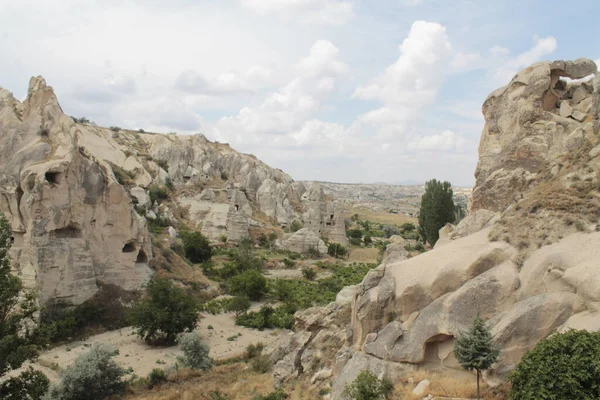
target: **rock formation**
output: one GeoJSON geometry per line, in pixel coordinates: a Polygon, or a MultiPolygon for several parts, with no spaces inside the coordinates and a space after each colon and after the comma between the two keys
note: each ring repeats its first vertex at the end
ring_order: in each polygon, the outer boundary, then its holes
{"type": "MultiPolygon", "coordinates": [[[[333,346],[337,351],[335,356],[309,366],[297,364],[294,373],[304,372],[309,377],[324,369],[332,370],[331,378],[316,383],[332,388],[332,399],[339,399],[344,386],[366,367],[379,376],[387,375],[393,379],[415,368],[461,369],[453,354],[454,338],[468,327],[477,313],[487,319],[496,340],[502,347],[501,359],[484,377],[491,386],[501,382],[525,353],[540,340],[555,332],[572,328],[600,330],[600,272],[597,267],[600,245],[600,233],[596,232],[598,224],[600,187],[600,137],[598,133],[600,77],[585,81],[564,81],[561,77],[579,79],[596,72],[596,65],[588,59],[575,60],[538,63],[518,73],[509,85],[492,93],[484,105],[485,127],[482,135],[476,185],[473,192],[473,212],[458,225],[441,228],[441,242],[432,250],[409,260],[400,253],[397,244],[391,244],[382,264],[367,275],[361,284],[344,290],[339,302],[310,312],[323,315],[318,324],[306,322],[307,311],[297,314],[297,335],[311,334],[304,345],[295,350],[296,360],[305,358],[306,350],[316,354],[328,346],[315,341],[319,335],[339,335],[333,346]],[[336,316],[331,326],[323,322],[336,316]]],[[[277,382],[286,382],[286,375],[277,369],[276,363],[277,382]]]]}
{"type": "Polygon", "coordinates": [[[295,219],[319,236],[343,242],[345,238],[344,220],[340,209],[326,199],[319,184],[313,184],[308,189],[281,171],[268,166],[253,156],[237,152],[228,145],[209,141],[203,135],[185,136],[155,134],[112,128],[101,128],[65,115],[52,88],[40,77],[31,79],[27,97],[22,103],[0,87],[0,209],[10,220],[13,231],[12,265],[28,286],[40,288],[40,302],[59,300],[78,304],[93,296],[101,283],[115,284],[129,290],[138,288],[152,276],[149,262],[153,256],[146,220],[159,218],[171,224],[181,221],[196,227],[213,241],[227,240],[234,243],[248,236],[251,229],[270,227],[285,228],[295,219]],[[166,205],[153,200],[153,190],[167,187],[173,189],[166,205]]]}

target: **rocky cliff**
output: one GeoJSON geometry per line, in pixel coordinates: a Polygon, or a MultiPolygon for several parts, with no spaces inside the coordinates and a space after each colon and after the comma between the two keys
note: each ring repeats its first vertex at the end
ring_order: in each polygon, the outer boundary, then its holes
{"type": "Polygon", "coordinates": [[[508,85],[492,93],[484,103],[485,126],[480,145],[480,158],[476,173],[477,183],[473,192],[473,211],[456,227],[442,228],[440,243],[431,251],[409,259],[399,249],[389,248],[383,263],[367,275],[360,285],[342,290],[336,304],[296,314],[297,337],[275,366],[276,384],[284,384],[290,376],[304,374],[316,384],[331,387],[333,398],[339,398],[344,387],[364,368],[395,378],[417,368],[444,370],[461,368],[453,355],[454,338],[467,328],[477,313],[488,320],[496,340],[502,347],[501,359],[484,378],[492,385],[500,383],[523,355],[540,340],[555,332],[572,328],[600,330],[600,270],[597,265],[600,233],[596,232],[600,210],[600,138],[598,129],[600,76],[582,82],[561,79],[565,77],[577,79],[596,73],[596,66],[590,59],[538,63],[518,73],[508,85]],[[319,360],[310,364],[308,355],[319,360]]]}
{"type": "Polygon", "coordinates": [[[180,222],[194,226],[214,241],[227,240],[233,243],[250,235],[253,229],[269,228],[282,229],[295,220],[320,237],[343,241],[345,237],[344,220],[336,206],[327,200],[317,183],[307,188],[279,170],[271,168],[253,156],[239,153],[226,144],[211,142],[201,135],[189,136],[165,135],[94,126],[65,115],[52,88],[40,76],[31,79],[26,99],[21,103],[7,90],[0,88],[0,209],[10,220],[13,231],[12,266],[29,287],[38,287],[41,302],[59,299],[76,305],[91,297],[102,283],[114,284],[129,290],[135,289],[148,280],[152,272],[148,265],[153,256],[147,225],[149,218],[173,224],[180,222]],[[152,193],[152,189],[165,192],[167,187],[170,194],[166,201],[158,202],[152,193]]]}

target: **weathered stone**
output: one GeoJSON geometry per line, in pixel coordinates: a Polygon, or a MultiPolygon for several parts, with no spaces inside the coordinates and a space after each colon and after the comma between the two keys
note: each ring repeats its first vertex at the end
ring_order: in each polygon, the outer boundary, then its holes
{"type": "Polygon", "coordinates": [[[565,61],[565,67],[564,71],[566,75],[573,79],[581,79],[593,74],[597,73],[597,67],[594,61],[584,58],[580,58],[572,61],[565,61]]]}
{"type": "Polygon", "coordinates": [[[313,230],[306,228],[302,228],[296,232],[283,242],[282,247],[287,250],[305,254],[310,248],[312,248],[323,254],[327,253],[327,247],[325,243],[313,230]]]}
{"type": "Polygon", "coordinates": [[[586,119],[587,115],[585,113],[578,111],[573,111],[573,112],[571,115],[572,118],[580,122],[582,122],[586,119]]]}
{"type": "Polygon", "coordinates": [[[561,117],[566,118],[572,115],[573,109],[570,104],[566,101],[562,101],[560,105],[559,113],[561,117]]]}
{"type": "Polygon", "coordinates": [[[413,389],[412,394],[416,396],[424,396],[427,391],[430,385],[430,381],[426,379],[423,380],[417,384],[417,386],[413,389]]]}

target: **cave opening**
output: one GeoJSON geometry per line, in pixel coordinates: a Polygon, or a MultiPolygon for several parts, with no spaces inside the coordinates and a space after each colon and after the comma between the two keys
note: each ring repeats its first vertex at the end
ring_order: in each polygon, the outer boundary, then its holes
{"type": "Polygon", "coordinates": [[[123,253],[130,253],[135,251],[136,249],[136,247],[134,243],[133,242],[129,242],[125,244],[122,250],[123,253]]]}
{"type": "Polygon", "coordinates": [[[45,180],[50,183],[53,184],[59,184],[62,178],[62,174],[60,172],[54,171],[47,171],[45,174],[45,180]]]}
{"type": "Polygon", "coordinates": [[[136,259],[136,263],[141,263],[145,264],[148,262],[148,258],[144,250],[142,249],[141,249],[138,254],[136,259]]]}

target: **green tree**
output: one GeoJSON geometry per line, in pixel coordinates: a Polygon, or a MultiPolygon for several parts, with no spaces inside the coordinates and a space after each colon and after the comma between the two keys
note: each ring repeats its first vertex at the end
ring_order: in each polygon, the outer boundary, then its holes
{"type": "Polygon", "coordinates": [[[229,281],[230,289],[232,293],[239,295],[247,296],[251,300],[256,301],[260,300],[267,291],[267,282],[265,277],[257,270],[247,270],[239,275],[232,277],[229,281]]]}
{"type": "Polygon", "coordinates": [[[201,341],[200,335],[196,332],[191,332],[183,335],[180,341],[180,347],[183,353],[183,357],[179,357],[178,360],[184,365],[192,369],[201,370],[210,368],[211,364],[211,359],[209,356],[209,346],[201,341]]]}
{"type": "Polygon", "coordinates": [[[523,357],[509,377],[512,385],[509,398],[515,400],[596,399],[600,399],[600,332],[593,332],[572,330],[565,333],[557,334],[539,342],[534,348],[523,357]]]}
{"type": "Polygon", "coordinates": [[[442,182],[434,179],[425,183],[425,192],[422,197],[418,220],[419,224],[420,232],[424,239],[433,246],[439,238],[439,231],[445,224],[454,222],[456,217],[455,212],[455,206],[453,200],[453,191],[449,182],[442,182]]]}
{"type": "Polygon", "coordinates": [[[172,281],[162,278],[155,277],[148,283],[146,297],[134,306],[132,313],[132,320],[139,336],[151,343],[157,340],[163,340],[168,344],[173,344],[178,334],[185,331],[191,331],[196,327],[198,320],[199,307],[193,297],[187,295],[184,290],[173,285],[172,281]]]}
{"type": "Polygon", "coordinates": [[[305,278],[311,281],[312,281],[316,278],[317,274],[317,273],[314,269],[309,267],[306,267],[302,269],[302,273],[305,278]]]}
{"type": "MultiPolygon", "coordinates": [[[[10,259],[9,252],[11,244],[11,229],[9,223],[4,214],[0,213],[0,378],[4,377],[9,371],[19,368],[26,360],[33,360],[37,357],[40,336],[37,327],[32,323],[34,314],[37,310],[35,306],[35,295],[30,292],[25,292],[23,300],[19,300],[23,289],[21,280],[10,273],[10,259]]],[[[20,399],[30,395],[32,399],[38,399],[47,390],[49,383],[47,378],[41,373],[29,369],[16,377],[5,380],[0,384],[0,399],[20,399]]]]}
{"type": "Polygon", "coordinates": [[[234,312],[236,317],[237,317],[246,312],[247,312],[251,305],[250,299],[245,296],[234,296],[229,302],[226,306],[226,310],[230,312],[234,312]]]}
{"type": "Polygon", "coordinates": [[[346,386],[343,395],[344,398],[352,400],[383,400],[389,397],[393,390],[393,385],[387,378],[379,379],[369,370],[362,370],[354,381],[346,386]]]}
{"type": "Polygon", "coordinates": [[[182,238],[184,245],[185,256],[193,263],[201,263],[210,260],[212,256],[212,249],[207,238],[199,232],[182,232],[182,238]]]}
{"type": "Polygon", "coordinates": [[[491,333],[485,322],[477,315],[472,324],[468,332],[460,335],[456,340],[454,351],[455,356],[463,368],[470,371],[475,370],[477,375],[477,398],[480,399],[480,380],[481,372],[490,368],[498,359],[500,352],[499,346],[493,342],[491,333]]]}
{"type": "Polygon", "coordinates": [[[91,348],[89,352],[82,355],[77,358],[74,363],[61,372],[61,380],[58,384],[53,386],[45,400],[102,400],[115,395],[123,394],[126,387],[126,383],[121,378],[125,375],[125,371],[111,358],[116,354],[115,350],[105,345],[100,345],[96,344],[91,348]]]}
{"type": "Polygon", "coordinates": [[[345,257],[348,253],[347,249],[342,245],[339,243],[330,243],[328,246],[328,253],[329,255],[334,257],[339,258],[345,257]]]}

